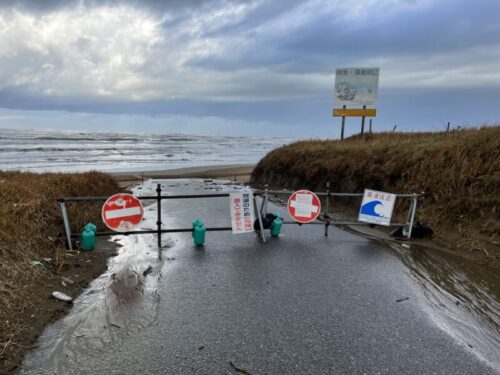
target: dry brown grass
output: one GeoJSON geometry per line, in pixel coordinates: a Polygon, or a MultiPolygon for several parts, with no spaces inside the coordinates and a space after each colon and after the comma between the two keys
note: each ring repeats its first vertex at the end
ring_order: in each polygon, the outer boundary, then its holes
{"type": "MultiPolygon", "coordinates": [[[[65,248],[62,239],[62,220],[56,199],[65,196],[110,195],[120,190],[113,177],[102,173],[94,172],[79,174],[40,174],[13,172],[0,172],[0,322],[0,341],[4,346],[0,346],[0,353],[4,348],[7,339],[22,341],[23,337],[14,337],[23,323],[16,319],[20,314],[33,308],[31,304],[40,285],[46,283],[51,276],[49,272],[31,265],[31,261],[46,258],[54,259],[58,268],[64,262],[65,248]]],[[[90,220],[95,223],[99,217],[100,204],[70,205],[70,214],[73,230],[80,232],[83,225],[90,220]]]]}
{"type": "MultiPolygon", "coordinates": [[[[31,267],[30,261],[56,255],[54,250],[63,248],[62,243],[57,239],[62,237],[62,219],[57,203],[58,198],[65,196],[110,195],[119,190],[115,181],[108,175],[96,172],[92,172],[81,174],[39,174],[12,172],[0,172],[0,236],[0,304],[6,304],[5,296],[10,300],[13,293],[19,294],[19,287],[36,276],[36,268],[31,267]]],[[[75,230],[80,230],[87,220],[94,221],[99,217],[100,204],[88,204],[70,207],[71,222],[75,230]]]]}
{"type": "Polygon", "coordinates": [[[500,126],[490,126],[477,129],[470,129],[445,133],[380,133],[374,134],[361,141],[358,137],[352,137],[342,142],[337,140],[319,140],[301,141],[273,150],[256,167],[252,176],[252,183],[258,185],[268,184],[279,187],[304,188],[324,190],[326,181],[330,181],[333,191],[350,192],[362,192],[364,188],[393,192],[407,192],[426,193],[418,208],[418,218],[434,227],[458,232],[461,237],[469,235],[473,232],[483,234],[485,239],[495,236],[499,229],[500,189],[500,126]]]}

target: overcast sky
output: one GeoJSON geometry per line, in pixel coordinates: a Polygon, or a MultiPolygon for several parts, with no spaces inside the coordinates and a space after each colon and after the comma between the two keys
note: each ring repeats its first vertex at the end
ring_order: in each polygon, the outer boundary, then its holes
{"type": "MultiPolygon", "coordinates": [[[[378,116],[374,121],[375,130],[389,130],[395,125],[404,130],[440,130],[450,120],[454,126],[500,122],[500,0],[307,0],[267,1],[135,0],[125,1],[1,0],[0,5],[0,127],[27,127],[102,130],[129,130],[219,134],[264,135],[295,137],[339,136],[340,120],[331,116],[335,70],[339,66],[380,66],[378,116]]],[[[348,134],[359,130],[359,118],[347,120],[348,134]]]]}

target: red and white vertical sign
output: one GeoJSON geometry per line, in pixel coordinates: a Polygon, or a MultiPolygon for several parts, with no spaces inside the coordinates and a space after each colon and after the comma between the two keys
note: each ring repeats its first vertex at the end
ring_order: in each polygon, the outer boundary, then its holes
{"type": "Polygon", "coordinates": [[[230,208],[232,231],[233,234],[238,234],[252,232],[254,231],[253,224],[255,219],[254,214],[253,194],[249,191],[243,192],[239,192],[231,193],[229,198],[230,202],[230,208]]]}

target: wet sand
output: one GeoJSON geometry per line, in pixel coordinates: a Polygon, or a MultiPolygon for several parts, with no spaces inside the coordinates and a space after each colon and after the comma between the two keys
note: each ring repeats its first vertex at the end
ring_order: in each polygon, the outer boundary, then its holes
{"type": "Polygon", "coordinates": [[[252,172],[255,167],[255,164],[235,164],[233,165],[221,165],[207,166],[191,167],[166,170],[142,171],[134,171],[110,173],[119,183],[123,187],[128,187],[137,182],[148,178],[159,179],[193,178],[223,178],[243,183],[248,183],[252,172]]]}

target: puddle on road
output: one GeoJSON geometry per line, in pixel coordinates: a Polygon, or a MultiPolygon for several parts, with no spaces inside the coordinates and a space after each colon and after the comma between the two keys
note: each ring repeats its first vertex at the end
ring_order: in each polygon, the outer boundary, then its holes
{"type": "Polygon", "coordinates": [[[387,235],[364,227],[356,228],[349,227],[345,230],[385,243],[408,269],[411,277],[416,283],[423,297],[424,307],[436,324],[468,347],[480,358],[500,370],[500,276],[497,270],[480,265],[453,253],[452,250],[440,248],[432,242],[390,240],[387,235]]]}
{"type": "MultiPolygon", "coordinates": [[[[145,235],[117,236],[111,240],[120,246],[117,256],[110,258],[108,262],[108,270],[91,284],[87,290],[78,298],[69,314],[46,329],[37,344],[37,349],[28,354],[19,373],[24,374],[40,373],[39,363],[43,363],[44,372],[65,373],[70,369],[85,368],[88,359],[97,356],[101,357],[120,350],[120,346],[156,322],[159,309],[159,289],[163,273],[175,264],[168,255],[169,251],[182,246],[183,240],[175,234],[162,235],[162,260],[159,259],[156,234],[145,235]],[[129,287],[137,282],[136,287],[129,287]]],[[[165,189],[164,194],[204,192],[208,190],[223,191],[233,191],[241,189],[242,185],[216,180],[211,181],[180,179],[178,180],[149,180],[131,190],[137,195],[156,195],[157,182],[165,189]]],[[[140,229],[156,229],[157,207],[154,203],[144,207],[144,218],[140,229]]],[[[177,227],[176,219],[169,214],[167,205],[162,205],[162,219],[164,227],[177,227]]]]}
{"type": "MultiPolygon", "coordinates": [[[[384,239],[385,235],[379,237],[370,231],[366,232],[360,227],[343,227],[342,229],[373,239],[388,245],[394,254],[400,258],[409,271],[409,275],[415,280],[424,298],[425,308],[433,320],[439,327],[452,335],[465,345],[479,357],[497,369],[500,369],[500,273],[496,270],[476,263],[454,254],[449,250],[428,246],[420,245],[417,241],[405,242],[384,239]]],[[[335,218],[343,218],[339,213],[335,218]]],[[[287,204],[278,202],[279,205],[287,204]]]]}
{"type": "Polygon", "coordinates": [[[143,251],[153,247],[148,243],[157,240],[152,237],[129,236],[120,238],[117,242],[122,246],[117,257],[110,258],[108,271],[93,282],[88,290],[76,300],[72,311],[65,317],[47,329],[39,341],[38,348],[27,357],[20,373],[34,373],[38,367],[37,363],[44,362],[44,367],[56,373],[64,373],[69,369],[85,365],[82,360],[114,351],[126,340],[155,322],[158,312],[158,288],[161,278],[161,270],[164,262],[158,259],[157,251],[143,251]],[[127,274],[137,275],[138,286],[130,288],[126,286],[127,274]],[[147,276],[142,275],[146,270],[147,276]]]}
{"type": "Polygon", "coordinates": [[[461,257],[446,252],[439,249],[425,247],[413,244],[402,244],[394,242],[387,243],[408,268],[411,276],[417,283],[421,290],[429,307],[428,311],[440,327],[449,332],[470,348],[477,354],[495,367],[500,369],[500,277],[496,270],[481,266],[461,257]]]}
{"type": "MultiPolygon", "coordinates": [[[[170,249],[179,245],[182,241],[174,235],[163,235],[162,242],[164,247],[161,261],[158,256],[156,235],[147,234],[140,236],[118,236],[112,239],[119,247],[118,255],[109,259],[107,271],[91,283],[90,287],[77,299],[71,312],[53,325],[47,328],[37,344],[37,348],[27,356],[20,371],[21,374],[39,373],[39,363],[43,363],[44,370],[50,370],[56,373],[65,373],[69,369],[84,368],[86,359],[115,352],[124,342],[154,323],[157,319],[159,304],[159,290],[163,266],[171,260],[165,253],[170,249]]],[[[142,229],[156,228],[156,205],[145,206],[145,219],[141,225],[142,229]]],[[[148,189],[141,188],[141,193],[148,189]]]]}
{"type": "MultiPolygon", "coordinates": [[[[117,243],[122,246],[118,256],[110,258],[108,271],[92,283],[90,288],[75,301],[75,305],[70,314],[47,329],[39,341],[38,348],[26,358],[20,374],[37,373],[37,363],[43,362],[57,374],[63,369],[83,367],[82,359],[115,351],[126,340],[155,322],[158,313],[159,299],[158,293],[164,262],[158,259],[155,234],[139,236],[117,237],[117,243]],[[142,283],[136,288],[126,288],[124,281],[128,268],[141,276],[142,283]],[[150,265],[149,275],[142,276],[150,265]]],[[[500,369],[500,276],[493,270],[488,271],[467,260],[439,250],[406,243],[385,241],[406,266],[422,292],[428,312],[441,328],[455,336],[479,356],[495,367],[500,369]]],[[[180,189],[185,193],[203,192],[208,190],[231,191],[242,189],[241,185],[217,181],[187,180],[149,180],[135,190],[140,195],[155,195],[156,183],[162,183],[166,190],[165,194],[172,194],[180,189]]],[[[142,224],[142,229],[156,229],[156,205],[145,206],[145,219],[142,224]]],[[[180,237],[164,236],[162,241],[166,248],[173,248],[182,244],[180,237]]],[[[166,227],[175,227],[175,220],[164,211],[163,220],[166,227]]]]}

